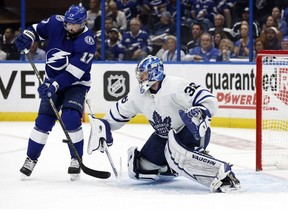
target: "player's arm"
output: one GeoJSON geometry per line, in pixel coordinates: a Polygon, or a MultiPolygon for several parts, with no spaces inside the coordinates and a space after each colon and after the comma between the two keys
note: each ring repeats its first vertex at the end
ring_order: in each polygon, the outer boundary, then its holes
{"type": "Polygon", "coordinates": [[[131,104],[129,99],[129,95],[124,97],[111,106],[110,110],[102,119],[96,118],[89,114],[90,125],[91,123],[90,133],[87,150],[88,154],[90,154],[94,151],[97,150],[103,153],[105,151],[106,143],[108,148],[113,144],[113,140],[111,130],[116,130],[120,128],[136,115],[136,112],[132,105],[133,101],[131,97],[131,104]]]}
{"type": "Polygon", "coordinates": [[[63,16],[57,15],[55,15],[45,19],[38,23],[32,25],[26,28],[23,32],[23,33],[18,36],[15,41],[16,46],[19,51],[29,50],[32,45],[35,41],[45,40],[48,39],[48,35],[49,29],[54,28],[55,28],[55,23],[60,22],[64,23],[63,22],[63,16]]]}

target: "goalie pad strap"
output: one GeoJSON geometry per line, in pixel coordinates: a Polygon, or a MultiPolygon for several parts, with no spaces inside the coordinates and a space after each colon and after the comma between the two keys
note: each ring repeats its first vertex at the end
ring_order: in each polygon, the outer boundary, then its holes
{"type": "Polygon", "coordinates": [[[226,163],[216,159],[206,154],[191,150],[185,149],[182,145],[177,143],[174,136],[174,131],[170,129],[168,136],[168,140],[164,152],[167,161],[169,166],[176,172],[181,176],[183,176],[198,182],[203,185],[209,187],[215,178],[221,173],[222,174],[227,172],[231,167],[226,163]]]}

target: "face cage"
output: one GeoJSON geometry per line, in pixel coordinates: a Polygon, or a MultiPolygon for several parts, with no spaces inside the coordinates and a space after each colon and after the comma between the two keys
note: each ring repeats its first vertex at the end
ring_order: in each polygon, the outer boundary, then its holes
{"type": "Polygon", "coordinates": [[[149,72],[147,71],[143,72],[137,71],[137,68],[136,71],[136,76],[140,90],[141,95],[142,94],[144,93],[149,89],[150,89],[152,85],[156,83],[158,81],[149,81],[149,72]],[[142,77],[144,73],[148,73],[147,79],[146,80],[142,80],[141,77],[141,75],[142,77]]]}

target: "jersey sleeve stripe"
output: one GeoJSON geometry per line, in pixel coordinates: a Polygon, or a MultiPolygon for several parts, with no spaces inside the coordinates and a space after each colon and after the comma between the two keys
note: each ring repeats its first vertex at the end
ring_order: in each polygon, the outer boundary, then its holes
{"type": "Polygon", "coordinates": [[[77,67],[71,64],[70,64],[66,67],[66,71],[70,73],[75,77],[79,79],[83,76],[85,72],[77,67]]]}

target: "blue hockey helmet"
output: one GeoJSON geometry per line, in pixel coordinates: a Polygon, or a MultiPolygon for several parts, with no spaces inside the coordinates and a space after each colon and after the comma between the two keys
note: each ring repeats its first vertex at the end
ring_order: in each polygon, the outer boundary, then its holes
{"type": "Polygon", "coordinates": [[[72,5],[66,12],[64,18],[64,22],[66,23],[79,24],[84,26],[82,27],[84,27],[86,19],[87,19],[87,12],[85,8],[81,6],[77,5],[72,5]]]}
{"type": "Polygon", "coordinates": [[[164,68],[162,60],[160,59],[156,56],[149,55],[139,62],[136,68],[136,77],[139,83],[140,91],[141,95],[142,94],[148,90],[152,85],[159,81],[162,81],[164,77],[164,68]]]}

